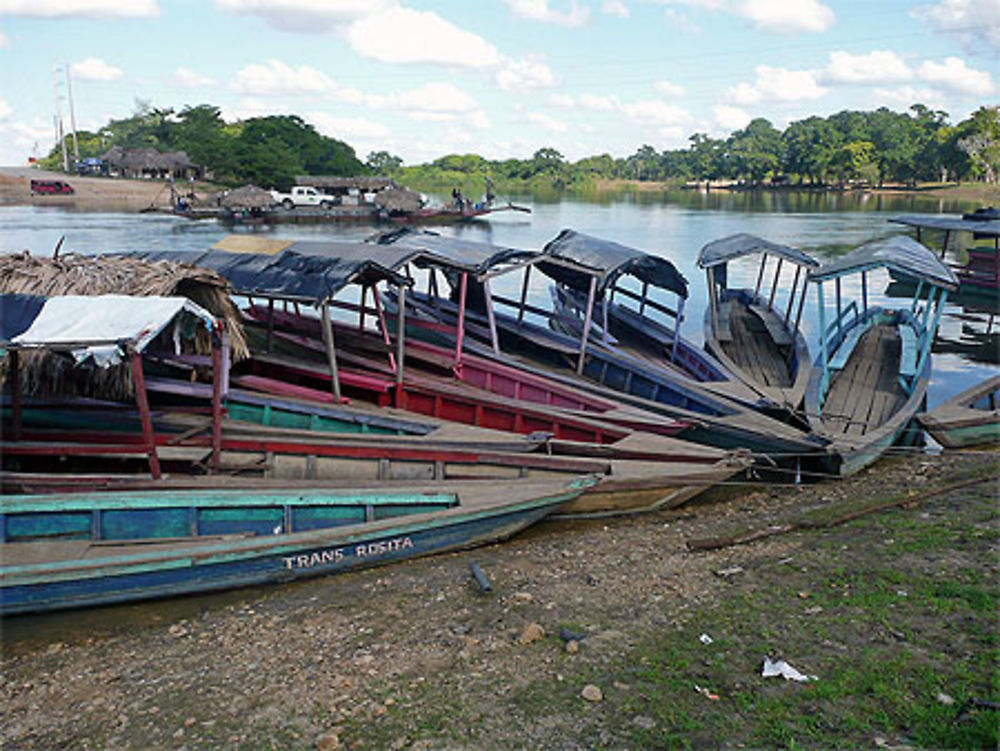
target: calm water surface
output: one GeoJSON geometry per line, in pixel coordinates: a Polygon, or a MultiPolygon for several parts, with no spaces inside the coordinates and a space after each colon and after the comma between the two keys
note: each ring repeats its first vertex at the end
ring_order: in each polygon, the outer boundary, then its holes
{"type": "MultiPolygon", "coordinates": [[[[540,248],[566,227],[662,255],[672,261],[690,281],[684,334],[699,342],[706,295],[703,273],[694,266],[698,250],[709,241],[741,231],[802,248],[824,261],[865,242],[904,231],[886,219],[898,212],[950,212],[968,210],[970,206],[916,198],[859,197],[821,194],[649,194],[594,196],[588,200],[514,201],[532,208],[531,215],[507,211],[470,224],[436,228],[443,234],[516,247],[540,248]]],[[[0,207],[0,253],[28,250],[37,255],[49,255],[63,236],[63,252],[97,253],[136,250],[204,250],[233,231],[213,221],[194,222],[174,217],[144,214],[88,213],[29,207],[0,207]]],[[[1000,320],[994,325],[989,310],[948,304],[933,357],[933,375],[928,400],[930,408],[971,385],[997,372],[1000,320]]],[[[68,632],[108,631],[195,616],[203,609],[273,597],[272,587],[244,592],[38,618],[12,619],[5,624],[5,638],[28,641],[66,639],[68,632]]],[[[378,228],[369,225],[286,225],[237,231],[300,239],[364,239],[378,228]]],[[[817,321],[815,293],[809,293],[802,323],[815,352],[817,321]]],[[[889,279],[884,274],[869,281],[873,303],[899,304],[885,294],[889,279]]],[[[520,289],[520,273],[494,281],[495,292],[516,297],[520,289]]],[[[533,274],[530,296],[534,303],[547,307],[547,283],[540,274],[533,274]]],[[[747,264],[731,269],[732,281],[754,286],[757,265],[747,264]]],[[[304,597],[319,582],[288,589],[289,596],[304,597]]],[[[844,285],[844,296],[860,295],[860,290],[844,285]]],[[[786,291],[791,285],[791,274],[782,277],[786,291]]]]}

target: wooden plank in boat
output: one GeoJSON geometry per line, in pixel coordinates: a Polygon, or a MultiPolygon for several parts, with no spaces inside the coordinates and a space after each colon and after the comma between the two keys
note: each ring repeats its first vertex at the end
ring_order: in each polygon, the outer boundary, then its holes
{"type": "Polygon", "coordinates": [[[774,343],[779,346],[787,346],[792,344],[792,337],[781,320],[774,311],[758,304],[752,304],[747,307],[753,313],[763,322],[774,343]]]}

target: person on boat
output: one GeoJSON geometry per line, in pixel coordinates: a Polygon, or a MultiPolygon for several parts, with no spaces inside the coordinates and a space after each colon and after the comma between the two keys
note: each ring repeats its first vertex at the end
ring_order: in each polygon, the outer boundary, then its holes
{"type": "Polygon", "coordinates": [[[454,200],[456,208],[463,211],[464,204],[464,200],[460,190],[456,187],[457,188],[453,188],[452,195],[454,200]]]}

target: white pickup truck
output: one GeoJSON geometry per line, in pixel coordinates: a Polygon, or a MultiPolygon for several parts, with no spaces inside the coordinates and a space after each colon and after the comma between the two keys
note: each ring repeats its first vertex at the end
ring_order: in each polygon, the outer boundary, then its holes
{"type": "Polygon", "coordinates": [[[281,203],[287,209],[292,209],[298,206],[318,206],[324,209],[330,209],[334,204],[334,197],[321,193],[314,187],[294,186],[289,193],[282,193],[276,190],[270,190],[275,202],[281,203]]]}

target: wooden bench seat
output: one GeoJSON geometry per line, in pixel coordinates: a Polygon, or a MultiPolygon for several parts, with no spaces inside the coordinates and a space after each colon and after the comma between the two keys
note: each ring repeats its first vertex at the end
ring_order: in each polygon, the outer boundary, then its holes
{"type": "Polygon", "coordinates": [[[773,310],[757,304],[753,304],[748,306],[751,312],[755,314],[764,324],[775,345],[779,346],[786,346],[791,345],[793,341],[791,335],[786,328],[783,322],[773,310]]]}
{"type": "Polygon", "coordinates": [[[731,307],[734,303],[731,301],[719,302],[717,310],[715,336],[721,342],[729,342],[733,341],[730,325],[731,307]]]}
{"type": "Polygon", "coordinates": [[[837,349],[833,357],[828,364],[830,368],[836,370],[842,370],[845,366],[850,356],[862,335],[867,331],[869,327],[864,325],[858,325],[850,329],[837,349]]]}

